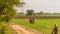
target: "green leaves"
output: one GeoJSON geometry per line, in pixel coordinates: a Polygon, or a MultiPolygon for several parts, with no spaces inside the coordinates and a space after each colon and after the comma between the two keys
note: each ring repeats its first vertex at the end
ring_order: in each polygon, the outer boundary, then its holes
{"type": "Polygon", "coordinates": [[[3,22],[1,23],[0,24],[0,34],[11,34],[7,31],[9,31],[8,27],[9,29],[9,26],[8,24],[10,21],[16,13],[14,7],[15,6],[20,7],[18,6],[22,3],[18,1],[20,0],[0,0],[0,22],[3,22]],[[5,22],[9,22],[7,23],[3,23],[5,22]]]}
{"type": "Polygon", "coordinates": [[[34,10],[27,10],[27,15],[30,16],[33,14],[34,10]]]}
{"type": "Polygon", "coordinates": [[[22,3],[18,0],[0,0],[0,21],[3,21],[1,22],[6,21],[7,22],[11,20],[11,17],[12,19],[15,14],[16,13],[14,7],[15,6],[19,7],[21,4],[22,3]]]}

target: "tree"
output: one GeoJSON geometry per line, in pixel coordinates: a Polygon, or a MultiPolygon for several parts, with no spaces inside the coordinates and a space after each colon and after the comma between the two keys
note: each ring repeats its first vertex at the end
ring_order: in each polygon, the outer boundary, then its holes
{"type": "Polygon", "coordinates": [[[30,16],[34,13],[34,10],[27,10],[27,15],[30,16]]]}
{"type": "Polygon", "coordinates": [[[43,14],[43,11],[41,11],[40,14],[43,14]]]}
{"type": "Polygon", "coordinates": [[[19,2],[19,0],[0,0],[0,22],[3,22],[1,23],[0,23],[1,27],[0,30],[0,34],[9,34],[5,32],[7,32],[9,28],[7,24],[3,23],[4,22],[5,22],[9,23],[12,18],[13,18],[16,13],[16,9],[15,11],[14,6],[18,7],[23,3],[19,2]]]}
{"type": "Polygon", "coordinates": [[[1,20],[0,21],[4,22],[2,21],[9,22],[10,21],[13,16],[14,16],[16,12],[14,8],[14,6],[18,7],[22,5],[21,1],[20,3],[19,0],[0,0],[0,18],[1,20]]]}

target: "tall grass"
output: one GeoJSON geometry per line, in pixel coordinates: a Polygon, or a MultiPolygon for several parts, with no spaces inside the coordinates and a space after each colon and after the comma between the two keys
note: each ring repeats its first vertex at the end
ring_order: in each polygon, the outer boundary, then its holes
{"type": "Polygon", "coordinates": [[[10,34],[9,25],[4,22],[0,22],[0,34],[10,34]]]}

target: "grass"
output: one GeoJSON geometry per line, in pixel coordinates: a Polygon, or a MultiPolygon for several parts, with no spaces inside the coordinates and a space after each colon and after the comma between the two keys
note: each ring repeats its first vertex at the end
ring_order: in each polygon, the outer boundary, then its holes
{"type": "MultiPolygon", "coordinates": [[[[39,16],[60,16],[60,14],[39,14],[39,16]]],[[[22,16],[26,16],[26,14],[18,14],[16,15],[22,16]]],[[[35,14],[36,15],[34,16],[38,16],[38,14],[35,14]]],[[[34,15],[34,14],[32,15],[33,17],[34,15]]]]}
{"type": "Polygon", "coordinates": [[[40,14],[40,16],[60,16],[60,14],[54,14],[56,15],[52,14],[40,14]]]}
{"type": "Polygon", "coordinates": [[[5,22],[0,22],[0,34],[16,34],[17,32],[9,26],[10,25],[5,22]]]}
{"type": "Polygon", "coordinates": [[[60,34],[60,19],[35,19],[35,23],[34,24],[30,24],[28,19],[13,19],[13,23],[21,25],[24,25],[30,28],[36,29],[37,30],[45,34],[51,34],[52,31],[54,27],[54,24],[57,24],[59,30],[58,34],[60,34]]]}

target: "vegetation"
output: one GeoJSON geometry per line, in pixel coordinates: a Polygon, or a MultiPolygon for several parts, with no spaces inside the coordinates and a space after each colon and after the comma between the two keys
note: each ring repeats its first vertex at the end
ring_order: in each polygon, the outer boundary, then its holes
{"type": "Polygon", "coordinates": [[[19,7],[23,3],[19,2],[19,0],[0,0],[0,34],[10,34],[10,33],[8,33],[9,30],[8,29],[9,29],[9,25],[7,23],[9,23],[11,19],[13,18],[14,15],[16,14],[16,12],[14,8],[14,6],[19,7]],[[6,33],[7,32],[7,33],[6,33]]]}
{"type": "Polygon", "coordinates": [[[27,10],[27,16],[31,16],[34,12],[34,10],[27,10]]]}
{"type": "Polygon", "coordinates": [[[6,22],[10,21],[11,18],[15,15],[15,11],[14,6],[18,6],[22,3],[18,1],[20,0],[1,0],[0,3],[0,17],[1,21],[6,21],[6,22]]]}
{"type": "Polygon", "coordinates": [[[44,34],[51,34],[51,33],[53,30],[55,24],[57,24],[58,28],[58,32],[59,32],[58,34],[60,34],[60,24],[60,19],[35,19],[35,23],[34,24],[30,24],[29,21],[29,19],[13,19],[13,21],[15,24],[24,25],[30,28],[36,29],[37,30],[43,33],[44,34]]]}

